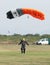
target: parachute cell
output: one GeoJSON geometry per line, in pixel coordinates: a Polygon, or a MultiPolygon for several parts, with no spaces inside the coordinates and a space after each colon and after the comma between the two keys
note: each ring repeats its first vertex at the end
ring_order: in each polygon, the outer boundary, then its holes
{"type": "Polygon", "coordinates": [[[20,8],[22,9],[16,9],[15,11],[11,11],[7,12],[7,18],[12,19],[16,17],[19,17],[25,14],[27,14],[31,15],[31,16],[41,20],[44,20],[45,19],[45,15],[41,12],[33,9],[24,9],[20,8]]]}

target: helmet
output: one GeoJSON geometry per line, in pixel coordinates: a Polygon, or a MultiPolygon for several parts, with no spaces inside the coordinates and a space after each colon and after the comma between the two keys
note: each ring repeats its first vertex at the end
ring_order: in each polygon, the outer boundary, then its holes
{"type": "Polygon", "coordinates": [[[23,41],[25,41],[25,38],[23,38],[23,41]]]}

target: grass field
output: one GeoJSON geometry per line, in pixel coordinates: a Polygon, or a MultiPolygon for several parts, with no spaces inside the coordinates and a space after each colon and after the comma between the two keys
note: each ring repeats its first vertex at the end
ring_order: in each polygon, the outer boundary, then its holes
{"type": "Polygon", "coordinates": [[[6,44],[8,45],[4,44],[2,45],[1,43],[0,45],[0,65],[50,65],[50,45],[34,45],[26,46],[26,54],[21,54],[20,51],[20,46],[11,44],[6,44]]]}

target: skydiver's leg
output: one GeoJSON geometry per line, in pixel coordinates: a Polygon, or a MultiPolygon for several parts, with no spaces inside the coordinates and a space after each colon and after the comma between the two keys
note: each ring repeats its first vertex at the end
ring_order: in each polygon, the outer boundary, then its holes
{"type": "Polygon", "coordinates": [[[25,48],[21,48],[21,53],[24,53],[25,55],[25,51],[26,49],[25,48]]]}
{"type": "Polygon", "coordinates": [[[23,49],[21,47],[21,53],[23,53],[23,49]]]}
{"type": "Polygon", "coordinates": [[[24,53],[25,55],[25,50],[26,50],[24,47],[24,53]]]}

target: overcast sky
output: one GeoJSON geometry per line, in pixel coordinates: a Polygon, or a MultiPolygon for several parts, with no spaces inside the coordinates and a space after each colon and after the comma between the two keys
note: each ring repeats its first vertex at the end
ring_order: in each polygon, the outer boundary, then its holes
{"type": "Polygon", "coordinates": [[[20,34],[37,34],[35,33],[42,34],[50,34],[50,0],[0,0],[0,34],[15,34],[13,33],[20,34]],[[15,18],[11,20],[7,19],[6,14],[9,10],[14,10],[18,8],[30,8],[39,10],[43,12],[44,12],[45,16],[45,20],[42,21],[38,19],[31,17],[33,16],[28,15],[24,15],[20,17],[15,18]],[[26,17],[29,16],[29,18],[26,17]]]}

